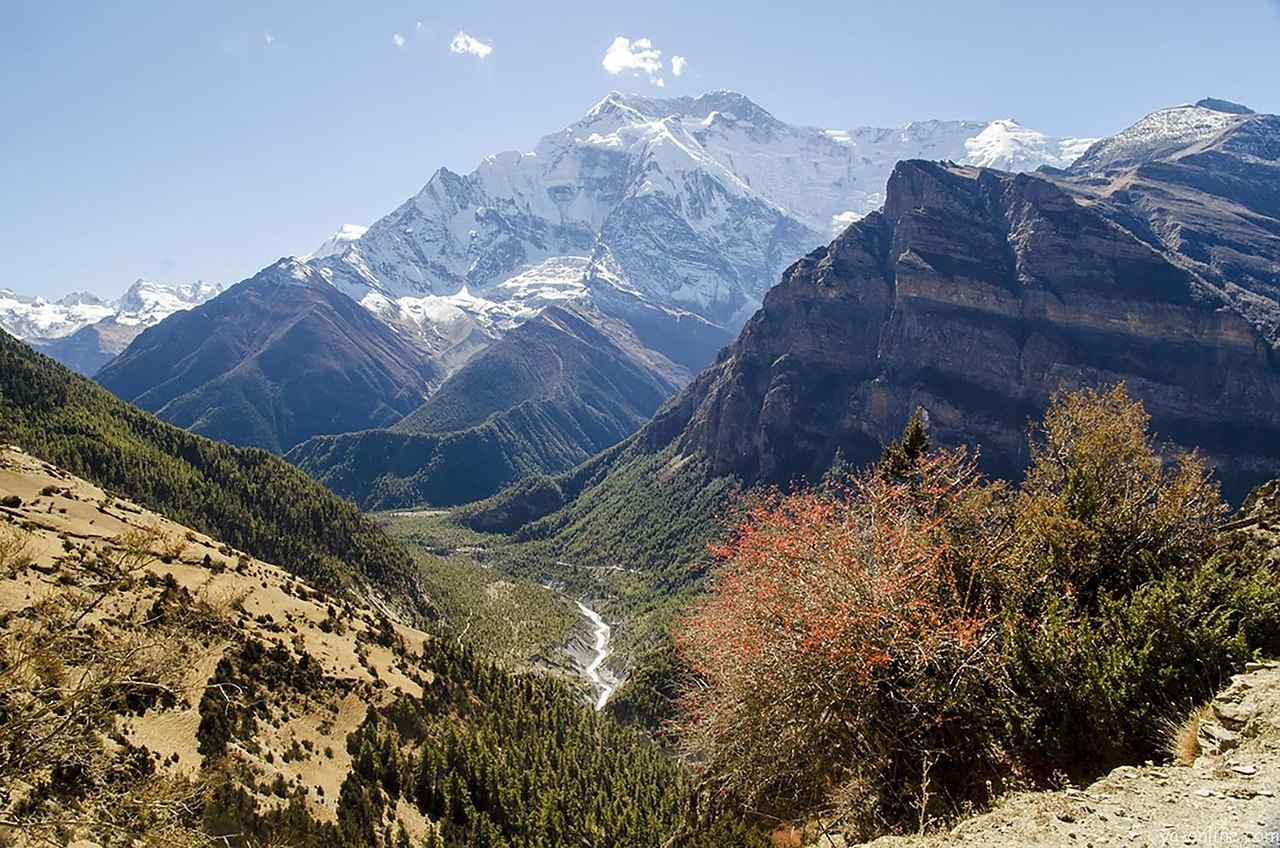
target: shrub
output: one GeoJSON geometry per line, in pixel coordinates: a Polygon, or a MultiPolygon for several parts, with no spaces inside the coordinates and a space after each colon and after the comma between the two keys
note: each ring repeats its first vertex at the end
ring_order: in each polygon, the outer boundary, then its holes
{"type": "Polygon", "coordinates": [[[771,816],[842,817],[846,832],[911,828],[985,798],[1007,778],[1046,778],[1060,771],[1082,779],[1114,764],[1159,755],[1161,727],[1207,697],[1254,652],[1280,652],[1280,580],[1264,559],[1227,545],[1219,528],[1226,507],[1196,454],[1159,451],[1142,407],[1119,387],[1057,395],[1032,440],[1032,463],[1017,493],[981,479],[961,451],[928,450],[918,414],[901,440],[885,448],[885,462],[838,485],[755,497],[717,550],[710,591],[672,633],[694,677],[681,699],[682,742],[710,785],[771,816]]]}
{"type": "Polygon", "coordinates": [[[1149,416],[1121,385],[1106,391],[1085,390],[1056,397],[1032,443],[1032,463],[1012,507],[1012,532],[1006,552],[984,580],[1001,596],[1004,648],[1012,691],[1005,707],[1013,746],[1036,774],[1060,770],[1081,778],[1113,765],[1157,754],[1161,724],[1209,695],[1256,650],[1280,650],[1274,622],[1280,595],[1269,567],[1226,551],[1219,529],[1225,510],[1216,486],[1197,454],[1160,450],[1148,430],[1149,416]]]}
{"type": "Polygon", "coordinates": [[[821,810],[866,833],[907,820],[917,824],[965,800],[986,797],[988,779],[999,779],[1001,754],[990,742],[997,732],[995,632],[988,602],[972,578],[969,562],[986,543],[985,520],[1000,489],[983,486],[972,462],[959,452],[940,451],[915,458],[911,479],[894,481],[873,473],[857,475],[843,485],[757,498],[717,555],[712,592],[674,629],[677,645],[699,678],[683,697],[684,745],[710,783],[739,795],[748,806],[784,818],[821,810]]]}

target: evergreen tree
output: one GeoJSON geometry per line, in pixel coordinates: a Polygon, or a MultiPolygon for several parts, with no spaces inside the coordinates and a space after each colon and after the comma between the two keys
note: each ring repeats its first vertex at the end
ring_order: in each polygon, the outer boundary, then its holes
{"type": "Polygon", "coordinates": [[[929,452],[931,445],[927,432],[927,414],[922,407],[916,407],[900,438],[882,447],[882,455],[877,467],[877,474],[887,482],[908,482],[914,479],[919,461],[929,452]]]}

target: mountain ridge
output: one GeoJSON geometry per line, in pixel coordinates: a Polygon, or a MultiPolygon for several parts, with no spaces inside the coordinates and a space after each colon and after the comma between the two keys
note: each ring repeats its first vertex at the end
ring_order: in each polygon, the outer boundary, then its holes
{"type": "Polygon", "coordinates": [[[391,423],[420,405],[437,373],[423,352],[333,289],[300,262],[284,260],[211,301],[145,331],[123,354],[95,375],[99,383],[123,399],[155,411],[161,418],[203,435],[279,453],[313,435],[354,430],[391,423]],[[298,350],[308,351],[299,361],[298,350]]]}
{"type": "Polygon", "coordinates": [[[139,278],[121,296],[113,300],[103,300],[92,294],[75,292],[51,302],[41,297],[27,297],[8,290],[0,290],[0,327],[80,373],[90,376],[122,351],[142,330],[159,322],[173,313],[197,306],[223,292],[222,284],[201,281],[182,285],[166,285],[139,278]]]}
{"type": "Polygon", "coordinates": [[[289,451],[284,457],[340,494],[369,509],[403,508],[423,505],[452,506],[492,495],[502,487],[532,475],[566,470],[624,438],[643,425],[662,402],[691,378],[685,369],[644,348],[624,325],[581,306],[551,307],[514,329],[448,378],[424,404],[387,429],[312,438],[289,451]]]}

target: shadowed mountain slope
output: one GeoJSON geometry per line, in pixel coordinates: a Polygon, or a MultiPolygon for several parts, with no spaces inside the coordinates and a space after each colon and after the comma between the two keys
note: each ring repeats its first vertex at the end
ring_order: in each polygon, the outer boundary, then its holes
{"type": "Polygon", "coordinates": [[[305,265],[292,260],[283,260],[204,305],[172,316],[144,333],[95,378],[116,395],[154,413],[163,420],[209,437],[280,453],[311,436],[390,424],[420,405],[436,372],[424,351],[333,288],[305,265]]]}
{"type": "Polygon", "coordinates": [[[552,307],[509,333],[445,381],[429,400],[390,429],[317,437],[291,450],[286,457],[335,491],[373,510],[422,504],[453,505],[486,497],[515,481],[535,474],[562,472],[629,435],[643,425],[662,402],[690,379],[687,371],[643,346],[627,325],[584,307],[552,307]]]}

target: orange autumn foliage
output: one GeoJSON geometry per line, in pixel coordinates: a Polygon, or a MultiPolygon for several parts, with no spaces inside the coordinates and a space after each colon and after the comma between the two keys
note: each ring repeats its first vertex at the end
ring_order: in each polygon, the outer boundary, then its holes
{"type": "Polygon", "coordinates": [[[727,541],[714,548],[713,590],[674,629],[677,646],[699,680],[683,695],[684,743],[709,782],[734,791],[751,807],[780,817],[815,809],[873,811],[868,827],[931,813],[930,788],[956,769],[973,771],[975,793],[984,794],[994,769],[980,766],[1000,755],[986,749],[984,726],[999,669],[992,664],[993,615],[970,570],[975,559],[995,552],[1003,487],[986,485],[963,451],[938,451],[918,458],[908,479],[887,480],[870,471],[818,489],[763,495],[747,506],[727,541]]]}

